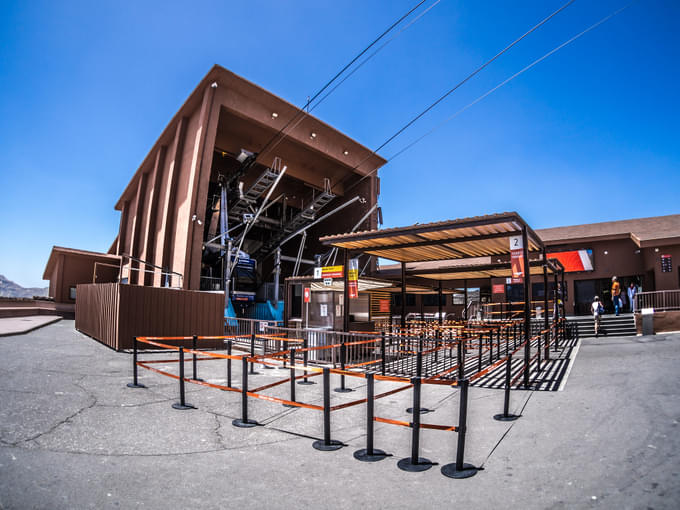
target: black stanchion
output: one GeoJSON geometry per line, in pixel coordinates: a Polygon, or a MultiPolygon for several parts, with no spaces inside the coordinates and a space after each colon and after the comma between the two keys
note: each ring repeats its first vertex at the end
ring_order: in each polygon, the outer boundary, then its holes
{"type": "MultiPolygon", "coordinates": [[[[303,340],[303,350],[304,348],[303,357],[303,366],[306,368],[308,365],[308,339],[306,334],[303,340]]],[[[303,385],[309,385],[316,384],[315,382],[308,379],[308,374],[306,370],[304,372],[304,378],[296,384],[303,385]]]]}
{"type": "Polygon", "coordinates": [[[324,439],[314,441],[313,446],[316,449],[322,451],[333,451],[341,448],[345,445],[339,441],[331,439],[331,433],[330,418],[331,414],[330,403],[330,368],[325,367],[322,374],[323,382],[323,405],[324,439]]]}
{"type": "MultiPolygon", "coordinates": [[[[227,362],[227,387],[232,387],[232,359],[228,357],[227,362]]],[[[226,342],[227,346],[227,353],[230,357],[232,354],[232,340],[229,340],[226,342]]]]}
{"type": "Polygon", "coordinates": [[[193,375],[192,379],[198,381],[205,381],[202,379],[197,377],[197,355],[196,353],[198,336],[197,335],[193,335],[192,340],[192,351],[194,351],[192,354],[192,359],[193,375]]]}
{"type": "Polygon", "coordinates": [[[478,365],[477,372],[480,372],[482,369],[482,353],[483,347],[482,342],[483,344],[483,338],[481,333],[480,331],[478,338],[478,365]]]}
{"type": "MultiPolygon", "coordinates": [[[[346,363],[347,351],[344,337],[341,342],[340,350],[340,354],[341,370],[344,371],[346,363]]],[[[341,373],[340,380],[340,387],[333,390],[336,392],[344,393],[348,392],[352,392],[353,390],[345,386],[345,375],[341,373]]]]}
{"type": "MultiPolygon", "coordinates": [[[[417,354],[416,377],[420,380],[422,376],[422,342],[419,348],[419,352],[417,354]]],[[[421,414],[429,413],[434,411],[422,406],[419,409],[421,414]]],[[[406,409],[406,413],[412,414],[414,410],[413,406],[406,409]]]]}
{"type": "Polygon", "coordinates": [[[411,425],[412,431],[412,439],[411,444],[412,448],[411,455],[398,461],[398,467],[404,471],[415,472],[424,471],[431,468],[435,464],[428,459],[419,456],[420,409],[421,378],[413,378],[411,381],[413,385],[413,420],[411,425]]]}
{"type": "Polygon", "coordinates": [[[179,347],[179,381],[180,403],[173,403],[172,406],[174,409],[181,410],[195,409],[194,406],[185,402],[185,389],[184,385],[185,381],[184,372],[184,351],[183,347],[179,347]]]}
{"type": "Polygon", "coordinates": [[[241,419],[236,419],[232,421],[232,425],[241,428],[250,428],[258,425],[257,421],[248,419],[247,391],[248,393],[248,357],[244,355],[242,358],[242,415],[241,419]]]}
{"type": "MultiPolygon", "coordinates": [[[[254,360],[255,354],[255,333],[251,333],[250,352],[251,358],[253,358],[254,360]]],[[[254,362],[253,360],[250,364],[250,374],[253,375],[258,375],[254,368],[254,362]]]]}
{"type": "Polygon", "coordinates": [[[506,361],[505,385],[504,398],[504,410],[502,414],[498,414],[494,415],[494,419],[498,421],[513,421],[520,417],[513,414],[509,414],[510,389],[511,379],[511,375],[512,355],[509,355],[506,361]]]}
{"type": "Polygon", "coordinates": [[[133,382],[127,383],[127,387],[134,388],[146,388],[146,386],[138,382],[138,368],[137,364],[138,358],[138,342],[137,337],[134,337],[133,342],[133,382]]]}
{"type": "MultiPolygon", "coordinates": [[[[295,349],[290,348],[290,353],[290,402],[296,402],[295,387],[295,355],[296,357],[295,349]]],[[[291,404],[282,404],[286,407],[291,407],[289,408],[298,407],[291,404]]]]}
{"type": "Polygon", "coordinates": [[[386,370],[386,343],[385,332],[383,331],[381,335],[381,342],[380,346],[381,356],[381,375],[385,376],[386,370]]]}
{"type": "Polygon", "coordinates": [[[367,444],[366,448],[355,451],[353,455],[358,460],[365,462],[372,462],[379,461],[391,455],[386,453],[382,450],[374,448],[374,374],[370,373],[366,376],[367,382],[367,444]]]}
{"type": "Polygon", "coordinates": [[[445,476],[458,479],[467,478],[475,475],[478,469],[472,465],[464,462],[464,455],[467,413],[468,389],[469,381],[466,378],[458,383],[460,387],[459,422],[457,431],[458,437],[457,445],[456,462],[442,466],[441,471],[445,476]]]}
{"type": "Polygon", "coordinates": [[[491,329],[489,332],[489,364],[490,366],[493,362],[493,333],[491,329]]]}
{"type": "Polygon", "coordinates": [[[550,361],[549,339],[550,337],[549,332],[549,328],[544,334],[544,357],[546,362],[550,361]]]}
{"type": "Polygon", "coordinates": [[[458,372],[458,380],[464,379],[465,363],[463,352],[463,338],[459,338],[457,345],[457,350],[458,372]]]}

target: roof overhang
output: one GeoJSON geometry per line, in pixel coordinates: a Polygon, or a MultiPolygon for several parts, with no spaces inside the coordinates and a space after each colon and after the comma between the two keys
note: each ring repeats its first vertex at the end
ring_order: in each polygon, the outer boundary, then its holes
{"type": "Polygon", "coordinates": [[[89,258],[91,260],[118,265],[121,259],[119,256],[115,255],[76,249],[56,246],[53,247],[43,274],[42,280],[50,280],[55,266],[60,255],[89,258]]]}
{"type": "Polygon", "coordinates": [[[415,262],[460,259],[505,255],[511,253],[509,237],[522,235],[522,230],[526,228],[529,253],[541,251],[545,246],[538,236],[515,211],[497,214],[403,227],[326,236],[320,239],[322,243],[355,252],[368,254],[400,262],[415,262]]]}

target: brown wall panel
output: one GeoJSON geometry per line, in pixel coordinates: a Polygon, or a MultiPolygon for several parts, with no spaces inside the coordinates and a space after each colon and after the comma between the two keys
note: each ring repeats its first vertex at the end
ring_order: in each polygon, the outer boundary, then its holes
{"type": "MultiPolygon", "coordinates": [[[[218,336],[223,334],[222,294],[127,285],[111,283],[107,284],[84,284],[78,286],[78,302],[76,308],[76,329],[117,350],[132,348],[134,336],[189,336],[195,334],[202,336],[218,336]]],[[[224,343],[220,340],[199,342],[200,347],[222,347],[224,343]]],[[[191,345],[189,340],[185,345],[191,345]]]]}

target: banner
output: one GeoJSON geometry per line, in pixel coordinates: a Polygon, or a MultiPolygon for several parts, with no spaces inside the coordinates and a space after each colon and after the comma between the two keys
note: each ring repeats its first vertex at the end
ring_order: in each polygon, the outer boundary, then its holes
{"type": "Polygon", "coordinates": [[[344,269],[342,265],[336,266],[326,266],[321,268],[321,278],[341,278],[344,276],[343,269],[344,269]]]}
{"type": "Polygon", "coordinates": [[[358,259],[349,259],[348,276],[348,291],[350,299],[354,299],[358,298],[358,259]]]}
{"type": "Polygon", "coordinates": [[[511,267],[512,279],[512,284],[523,282],[524,272],[523,243],[523,236],[514,236],[510,238],[511,267]]]}

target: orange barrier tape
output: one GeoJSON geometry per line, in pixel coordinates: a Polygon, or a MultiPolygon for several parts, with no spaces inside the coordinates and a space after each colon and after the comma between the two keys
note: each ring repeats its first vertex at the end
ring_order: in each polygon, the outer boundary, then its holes
{"type": "MultiPolygon", "coordinates": [[[[290,376],[288,378],[268,384],[251,390],[253,392],[258,392],[275,387],[282,384],[290,382],[290,376]]],[[[306,378],[304,377],[310,378],[321,374],[323,372],[317,372],[319,373],[314,373],[310,375],[306,374],[301,375],[295,377],[295,380],[306,378]]]]}
{"type": "MultiPolygon", "coordinates": [[[[246,394],[247,396],[267,401],[298,407],[316,410],[323,410],[323,407],[321,406],[292,401],[255,393],[249,391],[246,394]]],[[[243,391],[239,390],[241,393],[243,391]]]]}
{"type": "Polygon", "coordinates": [[[383,359],[378,359],[378,360],[359,363],[348,365],[345,366],[345,368],[352,368],[369,365],[381,362],[382,360],[383,359]]]}
{"type": "MultiPolygon", "coordinates": [[[[367,402],[368,398],[364,398],[358,400],[334,406],[331,407],[331,411],[334,411],[343,409],[367,402]]],[[[413,386],[409,383],[408,385],[385,392],[374,396],[374,400],[375,400],[397,393],[405,390],[413,386]]]]}
{"type": "MultiPolygon", "coordinates": [[[[384,423],[402,426],[412,428],[414,423],[408,422],[379,417],[374,417],[374,421],[384,423]]],[[[454,426],[441,425],[421,423],[420,428],[439,430],[448,431],[458,431],[458,427],[454,426]]]]}

